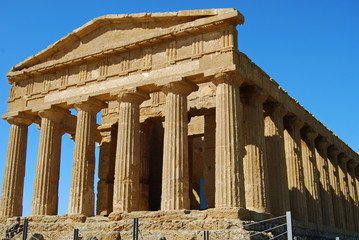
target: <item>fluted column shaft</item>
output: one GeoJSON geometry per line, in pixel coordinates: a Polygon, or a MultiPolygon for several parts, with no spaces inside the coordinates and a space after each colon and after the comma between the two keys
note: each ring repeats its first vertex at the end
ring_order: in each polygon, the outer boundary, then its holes
{"type": "Polygon", "coordinates": [[[217,85],[216,94],[216,124],[215,147],[215,208],[245,207],[243,168],[243,161],[241,153],[241,122],[240,115],[241,107],[239,86],[242,82],[233,75],[225,74],[217,74],[214,79],[214,83],[217,85]]]}
{"type": "Polygon", "coordinates": [[[266,97],[260,89],[250,87],[250,88],[241,89],[241,96],[243,103],[244,143],[246,153],[243,160],[245,191],[245,196],[246,208],[258,212],[270,212],[270,205],[268,183],[268,176],[266,150],[264,132],[264,126],[263,103],[266,97]]]}
{"type": "Polygon", "coordinates": [[[60,168],[61,140],[62,135],[60,127],[60,123],[64,113],[52,109],[50,110],[39,111],[39,115],[41,118],[41,126],[38,150],[37,162],[35,175],[33,195],[31,211],[31,215],[56,215],[58,208],[58,188],[60,168]]]}
{"type": "Polygon", "coordinates": [[[269,193],[271,208],[271,213],[275,215],[283,215],[285,212],[290,210],[289,193],[288,185],[286,164],[284,144],[284,127],[283,118],[286,112],[279,103],[271,103],[265,105],[265,137],[266,151],[268,162],[269,193]]]}
{"type": "Polygon", "coordinates": [[[346,229],[350,230],[354,230],[354,222],[352,208],[350,201],[350,199],[348,181],[347,163],[349,159],[341,153],[338,158],[338,165],[339,179],[341,195],[341,200],[343,205],[343,209],[345,213],[345,217],[346,229]]]}
{"type": "Polygon", "coordinates": [[[315,152],[315,143],[314,141],[318,134],[310,129],[305,128],[302,132],[302,155],[304,174],[304,181],[307,194],[306,193],[307,200],[308,220],[311,222],[322,224],[323,221],[322,216],[322,212],[320,195],[319,186],[319,175],[317,167],[315,152]]]}
{"type": "Polygon", "coordinates": [[[286,159],[287,169],[287,173],[288,185],[290,200],[290,209],[294,218],[300,220],[307,221],[308,218],[307,213],[306,195],[304,183],[303,168],[302,162],[301,147],[301,139],[300,130],[304,123],[300,121],[295,117],[285,117],[285,123],[284,138],[286,159]]]}
{"type": "Polygon", "coordinates": [[[320,192],[321,198],[322,214],[323,224],[331,226],[335,226],[334,214],[331,189],[329,177],[328,164],[327,150],[329,143],[324,139],[317,139],[316,143],[315,154],[317,162],[317,167],[319,174],[320,192]]]}
{"type": "Polygon", "coordinates": [[[117,138],[117,128],[113,125],[106,125],[102,124],[98,129],[100,132],[102,138],[100,144],[98,175],[99,180],[97,184],[97,192],[96,215],[109,215],[113,210],[113,193],[115,165],[117,138]]]}
{"type": "Polygon", "coordinates": [[[163,164],[162,181],[161,210],[190,209],[189,193],[189,180],[188,157],[188,128],[187,105],[187,95],[192,91],[197,89],[197,86],[184,81],[182,82],[171,83],[163,87],[163,90],[166,95],[166,99],[164,133],[163,164]]]}
{"type": "Polygon", "coordinates": [[[95,143],[96,121],[96,114],[101,108],[101,103],[93,99],[75,105],[75,109],[78,111],[75,138],[75,142],[72,174],[68,216],[74,215],[91,216],[94,214],[94,181],[95,159],[95,143]]]}
{"type": "Polygon", "coordinates": [[[338,160],[339,150],[332,146],[328,150],[328,157],[329,159],[328,164],[328,168],[330,184],[332,191],[333,212],[334,212],[335,225],[337,228],[341,228],[345,229],[346,228],[345,221],[345,216],[341,194],[338,169],[338,160]]]}
{"type": "Polygon", "coordinates": [[[114,189],[113,208],[114,212],[129,212],[139,210],[140,186],[139,174],[140,160],[140,145],[139,106],[144,100],[148,98],[148,95],[138,90],[128,91],[119,93],[117,99],[120,105],[119,110],[118,132],[116,156],[115,173],[114,189]]]}
{"type": "Polygon", "coordinates": [[[0,216],[7,217],[18,216],[22,216],[22,210],[23,190],[25,171],[28,125],[30,125],[32,121],[31,120],[19,117],[14,117],[6,120],[11,124],[10,131],[4,173],[1,196],[0,207],[0,216]]]}
{"type": "Polygon", "coordinates": [[[151,149],[150,148],[151,133],[153,126],[149,121],[146,121],[140,125],[140,168],[140,177],[139,175],[140,183],[140,195],[139,210],[142,211],[148,211],[149,209],[149,192],[150,170],[150,153],[151,149]]]}
{"type": "Polygon", "coordinates": [[[359,229],[359,217],[358,212],[356,207],[357,205],[358,198],[356,190],[356,182],[355,169],[358,164],[354,161],[352,160],[348,162],[347,167],[348,186],[349,190],[349,203],[351,206],[352,211],[351,213],[353,217],[354,223],[354,229],[357,230],[359,229]]]}
{"type": "Polygon", "coordinates": [[[213,131],[213,129],[216,129],[216,117],[214,111],[213,114],[208,114],[204,115],[204,133],[205,143],[204,141],[205,146],[204,169],[205,167],[204,174],[204,180],[205,178],[204,186],[204,190],[206,195],[207,207],[210,208],[215,208],[216,181],[216,177],[221,177],[216,174],[215,170],[215,166],[216,162],[215,159],[216,153],[215,155],[216,149],[215,150],[216,145],[215,140],[216,131],[213,131]]]}

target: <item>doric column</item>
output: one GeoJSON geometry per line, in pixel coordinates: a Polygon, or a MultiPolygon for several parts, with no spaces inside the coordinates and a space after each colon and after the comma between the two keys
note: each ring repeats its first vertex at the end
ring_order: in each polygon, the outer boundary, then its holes
{"type": "Polygon", "coordinates": [[[338,166],[338,156],[340,152],[338,149],[333,146],[332,146],[328,148],[328,157],[329,159],[328,164],[328,168],[330,184],[332,191],[333,213],[334,211],[335,227],[344,229],[346,228],[345,221],[345,215],[343,206],[343,202],[341,196],[341,192],[339,179],[338,166]]]}
{"type": "Polygon", "coordinates": [[[301,147],[301,139],[300,130],[304,123],[296,117],[290,116],[291,117],[286,117],[284,123],[285,123],[284,138],[285,149],[287,169],[287,173],[288,185],[290,200],[290,209],[294,218],[300,220],[307,221],[308,218],[307,213],[306,195],[304,183],[303,168],[302,162],[301,147]]]}
{"type": "Polygon", "coordinates": [[[140,186],[139,172],[140,168],[140,144],[139,107],[142,102],[148,98],[148,94],[136,89],[120,92],[117,96],[117,100],[119,103],[119,116],[118,127],[117,144],[115,170],[114,192],[113,205],[113,212],[129,212],[139,210],[140,186]]]}
{"type": "Polygon", "coordinates": [[[264,122],[265,126],[265,140],[268,165],[269,192],[270,202],[271,203],[270,212],[275,215],[283,215],[285,212],[290,210],[289,194],[286,164],[284,138],[284,125],[283,118],[286,112],[280,103],[270,103],[265,105],[265,118],[264,122]]]}
{"type": "Polygon", "coordinates": [[[209,208],[215,208],[215,196],[216,190],[215,192],[216,187],[215,183],[217,182],[215,180],[217,176],[215,172],[215,163],[216,165],[215,156],[216,156],[215,151],[216,144],[215,141],[215,137],[216,131],[212,131],[216,128],[215,116],[214,111],[213,114],[204,114],[204,135],[205,143],[204,141],[205,146],[204,155],[204,180],[205,178],[204,186],[205,196],[206,194],[207,206],[209,208]]]}
{"type": "Polygon", "coordinates": [[[35,176],[31,211],[31,215],[56,215],[58,208],[58,188],[60,168],[61,138],[63,133],[60,128],[62,119],[66,113],[66,111],[60,108],[51,108],[53,109],[43,110],[38,113],[41,118],[41,125],[38,150],[37,162],[35,176]]]}
{"type": "Polygon", "coordinates": [[[106,125],[102,124],[98,129],[102,137],[100,144],[98,175],[99,180],[97,186],[97,196],[96,215],[108,215],[112,212],[113,208],[113,194],[115,163],[116,153],[117,131],[117,127],[111,124],[106,125]]]}
{"type": "Polygon", "coordinates": [[[188,158],[188,128],[187,105],[187,95],[191,92],[198,89],[197,85],[188,82],[182,81],[180,82],[170,83],[164,86],[162,89],[166,96],[165,118],[164,131],[163,166],[162,177],[162,187],[161,210],[166,210],[189,209],[190,205],[189,196],[189,181],[188,158]]]}
{"type": "Polygon", "coordinates": [[[345,214],[345,217],[346,229],[350,230],[354,230],[354,221],[352,213],[352,207],[350,203],[350,199],[348,182],[347,171],[347,163],[349,159],[350,158],[346,157],[342,152],[338,157],[338,165],[339,179],[341,194],[341,200],[343,205],[343,209],[345,214]]]}
{"type": "Polygon", "coordinates": [[[142,211],[148,211],[149,209],[149,192],[150,170],[150,148],[151,144],[150,143],[152,134],[151,134],[153,126],[153,125],[150,121],[146,121],[140,124],[140,167],[139,165],[140,170],[140,174],[139,178],[140,182],[140,195],[139,210],[142,211]]]}
{"type": "Polygon", "coordinates": [[[319,175],[317,167],[315,152],[315,143],[314,141],[318,134],[309,128],[303,128],[302,131],[302,155],[304,178],[305,187],[307,192],[306,196],[307,198],[307,202],[308,220],[315,223],[322,224],[323,221],[322,216],[322,212],[320,195],[319,186],[319,175]]]}
{"type": "Polygon", "coordinates": [[[334,213],[333,210],[332,194],[331,191],[332,191],[329,178],[328,166],[328,162],[327,151],[329,144],[324,138],[317,138],[315,142],[315,154],[317,162],[317,167],[319,175],[319,179],[320,187],[319,187],[321,198],[322,214],[323,224],[335,227],[334,213]]]}
{"type": "Polygon", "coordinates": [[[216,94],[216,120],[215,143],[215,208],[223,208],[240,207],[245,208],[244,188],[243,169],[243,162],[241,152],[241,123],[240,115],[241,107],[239,86],[241,85],[242,81],[234,75],[222,73],[216,75],[213,81],[217,85],[216,94]]]}
{"type": "Polygon", "coordinates": [[[5,217],[22,216],[22,208],[23,190],[25,170],[26,156],[27,139],[28,127],[32,122],[31,120],[25,118],[19,117],[11,117],[6,120],[11,124],[10,129],[6,159],[2,188],[0,206],[0,216],[5,217]]]}
{"type": "Polygon", "coordinates": [[[241,97],[243,102],[244,144],[246,153],[243,160],[245,191],[245,200],[247,209],[262,213],[270,213],[270,205],[268,187],[268,176],[266,150],[264,132],[264,126],[263,103],[266,98],[262,90],[255,87],[241,88],[241,97]]]}
{"type": "Polygon", "coordinates": [[[71,184],[69,204],[69,209],[68,213],[70,217],[76,217],[91,216],[94,214],[94,181],[95,159],[95,143],[96,121],[96,113],[101,110],[102,104],[100,101],[91,98],[87,101],[78,103],[74,106],[78,113],[77,118],[73,163],[71,184]]]}
{"type": "Polygon", "coordinates": [[[350,160],[347,165],[347,176],[348,180],[349,196],[349,203],[351,206],[351,213],[353,217],[354,223],[354,229],[357,230],[359,229],[359,216],[358,212],[357,207],[358,198],[356,190],[357,190],[356,185],[356,178],[355,169],[358,165],[358,163],[353,160],[350,160]]]}

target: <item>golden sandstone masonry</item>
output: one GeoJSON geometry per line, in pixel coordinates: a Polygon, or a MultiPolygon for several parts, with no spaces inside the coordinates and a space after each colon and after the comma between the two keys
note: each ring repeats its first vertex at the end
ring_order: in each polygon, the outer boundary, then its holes
{"type": "Polygon", "coordinates": [[[109,220],[120,220],[126,212],[147,211],[159,211],[200,210],[201,192],[204,188],[208,209],[208,216],[214,219],[279,216],[290,210],[295,220],[303,226],[352,234],[359,229],[359,157],[356,153],[292,98],[271,78],[238,49],[236,25],[244,23],[244,18],[236,9],[213,9],[158,13],[108,15],[94,19],[44,50],[13,67],[7,75],[11,86],[7,112],[2,117],[11,124],[0,205],[0,217],[21,216],[28,127],[32,123],[41,125],[31,216],[57,215],[61,136],[65,133],[71,134],[75,143],[68,215],[73,220],[85,221],[86,217],[97,215],[109,216],[109,220]],[[98,196],[96,204],[94,198],[95,142],[100,145],[98,196]],[[102,110],[101,125],[96,124],[96,114],[102,110]],[[71,115],[71,108],[77,110],[77,116],[71,115]],[[204,178],[204,187],[199,183],[204,178]]]}

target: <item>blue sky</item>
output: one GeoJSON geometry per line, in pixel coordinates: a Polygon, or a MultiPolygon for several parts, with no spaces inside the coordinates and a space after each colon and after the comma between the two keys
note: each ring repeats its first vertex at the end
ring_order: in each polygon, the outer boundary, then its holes
{"type": "MultiPolygon", "coordinates": [[[[238,27],[239,50],[245,53],[259,66],[274,79],[293,97],[318,119],[350,146],[354,151],[359,152],[359,110],[358,106],[359,94],[359,1],[353,0],[300,0],[286,0],[258,1],[254,0],[190,1],[111,1],[107,0],[97,1],[36,1],[0,0],[0,114],[6,113],[7,102],[10,86],[7,82],[6,73],[16,64],[35,54],[87,22],[96,17],[108,14],[175,11],[191,9],[224,8],[230,7],[238,9],[245,17],[245,24],[238,27]]],[[[23,215],[27,217],[30,213],[39,134],[34,123],[29,128],[26,171],[24,191],[23,215]]],[[[74,142],[64,134],[61,161],[59,214],[67,213],[74,142]]],[[[2,181],[6,155],[9,130],[9,124],[4,120],[0,120],[0,181],[2,181]]]]}

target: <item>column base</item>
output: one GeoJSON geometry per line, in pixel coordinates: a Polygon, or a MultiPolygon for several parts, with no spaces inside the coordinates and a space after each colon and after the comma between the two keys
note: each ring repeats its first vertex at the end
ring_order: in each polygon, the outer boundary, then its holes
{"type": "Polygon", "coordinates": [[[85,215],[81,214],[70,214],[69,213],[68,218],[75,222],[80,222],[84,223],[85,222],[87,217],[85,215]]]}
{"type": "Polygon", "coordinates": [[[233,207],[231,208],[218,208],[208,209],[208,215],[213,218],[216,219],[246,219],[250,217],[250,211],[246,209],[237,207],[233,207]]]}

